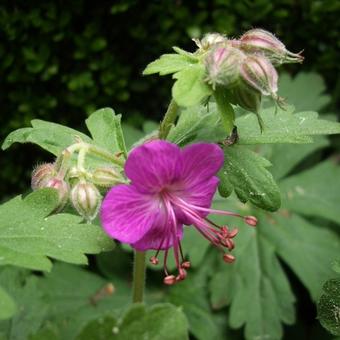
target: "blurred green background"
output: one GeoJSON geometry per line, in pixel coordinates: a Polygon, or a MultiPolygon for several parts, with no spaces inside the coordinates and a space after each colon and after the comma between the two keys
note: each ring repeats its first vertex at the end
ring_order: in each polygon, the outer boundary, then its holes
{"type": "MultiPolygon", "coordinates": [[[[196,49],[190,38],[202,36],[205,32],[217,31],[234,37],[253,27],[261,27],[274,32],[293,53],[304,49],[305,61],[303,65],[287,65],[284,70],[294,74],[299,70],[319,72],[326,80],[328,92],[333,96],[328,111],[335,112],[340,93],[339,70],[339,60],[340,42],[338,38],[339,26],[340,3],[336,0],[311,1],[307,0],[269,0],[157,1],[146,2],[130,0],[93,2],[82,0],[68,1],[66,6],[58,1],[2,1],[0,5],[0,78],[1,124],[0,133],[1,141],[12,130],[29,125],[30,120],[34,118],[49,120],[79,128],[87,115],[98,108],[108,106],[123,114],[125,123],[140,127],[144,119],[160,120],[170,97],[171,78],[142,77],[141,73],[145,65],[162,54],[171,51],[171,46],[177,45],[190,50],[196,49]]],[[[35,146],[16,146],[9,151],[2,152],[0,157],[2,198],[27,189],[32,166],[40,159],[47,159],[35,146]]]]}

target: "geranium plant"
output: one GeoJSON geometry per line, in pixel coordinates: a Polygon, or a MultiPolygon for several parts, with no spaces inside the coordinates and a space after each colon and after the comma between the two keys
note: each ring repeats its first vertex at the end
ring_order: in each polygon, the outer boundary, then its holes
{"type": "MultiPolygon", "coordinates": [[[[46,333],[50,337],[85,338],[96,329],[104,334],[97,333],[91,338],[118,338],[183,339],[187,338],[187,320],[183,312],[172,304],[160,303],[150,307],[143,306],[146,265],[163,268],[164,274],[152,278],[169,286],[168,295],[150,298],[155,302],[167,301],[182,306],[189,321],[189,329],[199,339],[218,338],[222,335],[214,327],[205,334],[189,304],[201,299],[208,304],[201,292],[202,286],[209,286],[211,305],[218,310],[230,304],[229,324],[233,329],[245,325],[246,339],[279,339],[282,335],[282,323],[294,323],[294,297],[278,256],[289,265],[309,290],[315,300],[318,296],[321,285],[331,273],[330,263],[340,249],[339,239],[332,231],[318,229],[298,214],[309,215],[309,210],[295,196],[305,196],[308,185],[313,186],[305,174],[290,178],[288,173],[306,156],[327,143],[325,139],[318,137],[313,145],[313,136],[340,133],[340,123],[320,118],[315,112],[296,109],[279,94],[279,78],[276,68],[286,63],[302,63],[302,53],[291,53],[273,34],[261,29],[253,29],[234,40],[215,32],[195,41],[197,48],[193,53],[174,47],[175,53],[164,55],[146,67],[144,74],[172,75],[174,82],[171,101],[160,125],[127,148],[120,116],[108,108],[97,110],[85,122],[91,136],[58,124],[34,119],[31,126],[11,132],[1,147],[6,150],[14,143],[35,143],[55,156],[54,161],[36,166],[32,174],[32,193],[12,199],[0,206],[0,265],[8,265],[0,273],[0,319],[11,319],[14,325],[21,306],[27,311],[28,298],[35,290],[35,300],[43,305],[34,324],[22,326],[22,334],[38,339],[46,333]],[[97,267],[107,273],[109,266],[103,259],[118,244],[111,254],[124,260],[129,249],[135,251],[132,286],[132,306],[125,306],[130,290],[125,282],[114,275],[112,284],[93,274],[55,261],[61,261],[80,265],[88,263],[85,254],[97,254],[97,267]],[[78,285],[80,304],[65,311],[56,299],[57,291],[73,289],[78,285]],[[25,269],[11,270],[11,266],[40,271],[50,271],[54,263],[55,270],[40,280],[25,269]],[[22,300],[18,305],[17,293],[21,288],[22,300]],[[298,153],[296,145],[306,144],[298,153]],[[301,258],[300,246],[306,258],[301,258]],[[192,280],[188,273],[193,269],[192,280]]],[[[6,320],[0,323],[0,333],[10,337],[16,332],[6,320]]],[[[340,171],[325,161],[323,174],[340,171]]],[[[203,316],[208,323],[215,324],[211,316],[203,316]]]]}

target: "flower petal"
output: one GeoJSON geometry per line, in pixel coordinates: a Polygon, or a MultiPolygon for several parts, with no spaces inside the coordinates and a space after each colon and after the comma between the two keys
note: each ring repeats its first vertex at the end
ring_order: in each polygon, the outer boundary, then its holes
{"type": "Polygon", "coordinates": [[[143,238],[154,225],[155,220],[160,227],[162,223],[166,223],[166,215],[165,211],[162,211],[160,203],[156,195],[144,194],[140,193],[133,185],[126,185],[122,184],[114,187],[109,191],[102,202],[100,214],[101,221],[105,232],[113,238],[122,242],[131,244],[136,242],[143,238]],[[162,222],[163,215],[164,217],[162,222]]]}
{"type": "MultiPolygon", "coordinates": [[[[137,250],[142,251],[151,249],[158,250],[164,250],[168,249],[173,246],[173,234],[167,225],[154,223],[153,227],[144,235],[144,237],[131,246],[137,250]]],[[[177,224],[177,230],[176,234],[178,239],[181,240],[183,236],[183,224],[177,224]]]]}
{"type": "Polygon", "coordinates": [[[137,188],[139,191],[143,192],[152,193],[157,192],[166,186],[174,183],[180,178],[182,167],[181,153],[179,148],[177,145],[164,141],[156,140],[137,147],[130,153],[125,165],[125,172],[127,176],[137,188]]]}
{"type": "Polygon", "coordinates": [[[209,179],[217,173],[223,164],[224,157],[222,149],[218,145],[210,143],[198,143],[185,147],[182,151],[183,166],[182,169],[182,177],[185,182],[187,187],[193,187],[200,182],[203,182],[209,179]]]}
{"type": "MultiPolygon", "coordinates": [[[[216,176],[214,176],[208,180],[200,182],[193,186],[181,192],[177,192],[175,195],[185,201],[187,204],[197,206],[204,208],[210,208],[212,203],[213,198],[218,186],[219,180],[216,176]]],[[[186,225],[194,224],[179,207],[175,207],[175,213],[178,221],[186,225]]],[[[192,207],[191,209],[197,213],[200,217],[205,217],[210,213],[199,210],[192,207]]]]}

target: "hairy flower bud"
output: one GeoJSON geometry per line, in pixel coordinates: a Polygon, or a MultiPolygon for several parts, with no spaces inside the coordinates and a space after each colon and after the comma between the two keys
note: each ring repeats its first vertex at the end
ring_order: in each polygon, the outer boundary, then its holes
{"type": "Polygon", "coordinates": [[[272,96],[272,98],[277,99],[278,81],[278,75],[274,67],[268,59],[261,55],[249,55],[243,62],[240,68],[240,74],[241,78],[247,85],[256,90],[262,94],[268,96],[272,96]]]}
{"type": "Polygon", "coordinates": [[[236,48],[230,47],[218,46],[210,52],[205,61],[206,69],[207,74],[206,81],[213,86],[213,88],[217,85],[232,87],[237,83],[239,76],[239,72],[240,66],[242,62],[246,57],[243,52],[236,48]]]}
{"type": "Polygon", "coordinates": [[[92,182],[96,185],[104,187],[111,187],[116,184],[124,182],[122,176],[116,168],[110,167],[101,167],[95,169],[92,174],[92,182]]]}
{"type": "Polygon", "coordinates": [[[197,46],[202,49],[204,50],[208,50],[211,47],[217,44],[222,43],[226,41],[226,38],[222,35],[218,33],[207,33],[201,40],[197,39],[193,39],[197,46]]]}
{"type": "Polygon", "coordinates": [[[259,113],[261,104],[261,93],[254,89],[249,87],[250,86],[238,86],[232,91],[235,101],[235,103],[246,110],[250,111],[256,114],[259,126],[262,132],[264,128],[264,124],[262,119],[259,113]]]}
{"type": "Polygon", "coordinates": [[[45,163],[38,166],[33,170],[31,180],[31,186],[33,190],[35,190],[46,187],[46,185],[52,178],[56,176],[57,173],[54,164],[50,163],[45,163]]]}
{"type": "Polygon", "coordinates": [[[56,211],[60,211],[63,209],[67,202],[69,195],[69,186],[67,182],[64,180],[56,177],[49,180],[44,187],[48,188],[52,188],[57,190],[59,199],[59,203],[57,208],[56,211]]]}
{"type": "Polygon", "coordinates": [[[93,220],[97,214],[101,201],[101,197],[99,192],[95,185],[91,183],[87,182],[80,181],[72,188],[70,196],[71,201],[74,207],[80,215],[88,221],[93,220]]]}
{"type": "Polygon", "coordinates": [[[285,63],[301,63],[304,58],[299,53],[295,54],[287,50],[284,44],[271,33],[265,30],[261,29],[252,29],[243,34],[240,39],[240,46],[244,51],[254,53],[261,52],[272,62],[276,65],[279,65],[285,63]]]}

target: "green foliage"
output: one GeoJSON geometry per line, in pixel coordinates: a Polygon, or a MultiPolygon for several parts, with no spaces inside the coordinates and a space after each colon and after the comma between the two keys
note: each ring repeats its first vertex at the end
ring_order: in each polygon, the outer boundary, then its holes
{"type": "Polygon", "coordinates": [[[271,174],[266,168],[271,166],[271,163],[256,153],[243,146],[234,145],[234,146],[225,147],[224,151],[225,157],[225,161],[219,176],[222,188],[231,188],[223,196],[223,189],[222,192],[222,196],[228,197],[233,189],[242,203],[249,201],[256,206],[258,206],[266,210],[275,211],[280,207],[281,202],[279,189],[271,174]]]}
{"type": "MultiPolygon", "coordinates": [[[[255,229],[247,228],[241,230],[237,238],[237,245],[235,253],[237,259],[234,265],[230,266],[221,263],[211,282],[211,300],[214,307],[219,308],[230,304],[229,324],[232,328],[237,328],[245,324],[245,333],[246,339],[261,338],[279,339],[283,336],[281,323],[292,324],[295,320],[294,304],[295,298],[282,266],[278,260],[278,257],[288,265],[308,290],[313,300],[317,299],[321,291],[321,285],[328,278],[332,276],[331,263],[333,259],[337,258],[340,248],[340,241],[338,235],[325,227],[316,225],[295,213],[294,205],[287,207],[287,188],[285,183],[291,179],[287,177],[278,182],[283,196],[282,206],[286,208],[270,215],[248,206],[240,206],[232,197],[229,201],[230,210],[239,212],[244,215],[252,214],[258,218],[259,222],[255,229]]],[[[307,153],[303,145],[294,147],[302,150],[299,157],[295,156],[290,160],[285,157],[282,146],[280,155],[272,151],[266,153],[276,156],[268,159],[277,167],[285,161],[285,173],[288,174],[298,163],[303,161],[307,153]]],[[[319,183],[319,188],[326,186],[329,191],[337,191],[336,187],[332,188],[326,184],[329,178],[334,178],[334,166],[329,166],[327,161],[320,165],[322,169],[322,176],[315,175],[314,181],[319,183]]],[[[295,202],[298,206],[315,197],[317,191],[311,192],[306,190],[305,196],[298,196],[295,202]]],[[[333,215],[324,215],[321,210],[313,211],[313,216],[331,219],[338,210],[335,205],[329,207],[329,211],[333,211],[333,215]]],[[[218,199],[214,205],[219,208],[226,205],[223,200],[218,199]]],[[[305,186],[303,179],[304,173],[302,171],[299,185],[305,186]]],[[[315,145],[313,150],[309,149],[308,154],[318,149],[321,145],[315,145]]],[[[226,223],[225,219],[219,218],[221,224],[226,223]]],[[[308,171],[317,171],[317,167],[308,171]]]]}
{"type": "Polygon", "coordinates": [[[5,319],[12,317],[16,310],[16,306],[13,300],[4,289],[0,286],[0,320],[5,319]]]}
{"type": "Polygon", "coordinates": [[[121,126],[121,115],[115,115],[115,113],[112,109],[108,108],[104,108],[93,113],[86,121],[86,125],[92,136],[94,143],[112,153],[123,152],[126,157],[127,152],[124,139],[123,132],[121,126]]]}
{"type": "Polygon", "coordinates": [[[120,121],[122,115],[116,115],[112,109],[104,108],[93,113],[86,121],[86,125],[93,139],[78,131],[59,124],[37,120],[31,122],[33,128],[23,128],[16,130],[9,134],[3,143],[2,148],[4,151],[14,143],[33,143],[57,156],[66,148],[80,139],[84,142],[97,145],[104,148],[110,152],[124,152],[126,155],[126,149],[120,121]]]}
{"type": "Polygon", "coordinates": [[[148,75],[158,73],[162,76],[162,75],[166,75],[178,72],[191,66],[197,63],[198,59],[192,54],[185,51],[184,50],[185,54],[163,54],[160,58],[149,64],[143,72],[143,75],[148,75]]]}
{"type": "Polygon", "coordinates": [[[339,318],[340,312],[340,279],[333,279],[326,282],[323,287],[324,293],[321,297],[318,306],[318,317],[322,325],[330,332],[334,335],[340,336],[340,322],[339,318]]]}
{"type": "Polygon", "coordinates": [[[51,261],[47,258],[49,257],[72,263],[83,264],[87,264],[87,259],[84,253],[96,253],[112,249],[114,243],[103,232],[99,226],[95,225],[80,223],[83,218],[70,214],[59,214],[49,216],[55,209],[58,205],[58,199],[56,191],[52,189],[44,189],[33,193],[24,198],[18,196],[4,204],[0,208],[0,264],[3,265],[9,264],[39,270],[50,270],[52,266],[51,261]]]}
{"type": "Polygon", "coordinates": [[[113,284],[114,290],[112,294],[99,295],[109,282],[95,274],[73,266],[57,263],[53,268],[52,272],[41,278],[10,268],[0,271],[0,277],[6,288],[15,298],[20,307],[12,320],[0,322],[0,335],[9,340],[24,339],[36,340],[50,338],[51,340],[64,338],[81,340],[90,339],[115,339],[120,340],[131,339],[140,339],[140,335],[155,340],[160,338],[172,340],[187,339],[187,321],[182,311],[171,304],[158,304],[148,307],[141,305],[127,306],[130,300],[130,293],[126,282],[114,279],[109,283],[113,284]]]}
{"type": "Polygon", "coordinates": [[[182,70],[174,74],[176,81],[172,89],[172,95],[177,104],[184,107],[193,106],[199,104],[212,93],[211,89],[204,81],[205,69],[203,65],[199,64],[197,65],[193,65],[182,70]]]}
{"type": "Polygon", "coordinates": [[[325,83],[322,77],[315,73],[310,73],[300,72],[293,79],[289,74],[285,73],[281,74],[279,80],[279,95],[285,98],[289,98],[289,104],[293,105],[297,111],[313,110],[318,111],[322,109],[329,104],[331,99],[329,95],[325,93],[326,88],[325,83]]]}
{"type": "Polygon", "coordinates": [[[263,120],[264,128],[262,133],[257,123],[257,117],[253,114],[248,114],[242,116],[236,120],[236,124],[240,137],[239,144],[258,144],[281,143],[309,143],[313,141],[312,136],[327,134],[336,134],[340,133],[340,123],[338,123],[318,118],[318,113],[310,111],[302,112],[294,112],[294,107],[288,107],[284,110],[280,109],[276,111],[274,107],[270,107],[261,111],[261,116],[263,120]]]}

